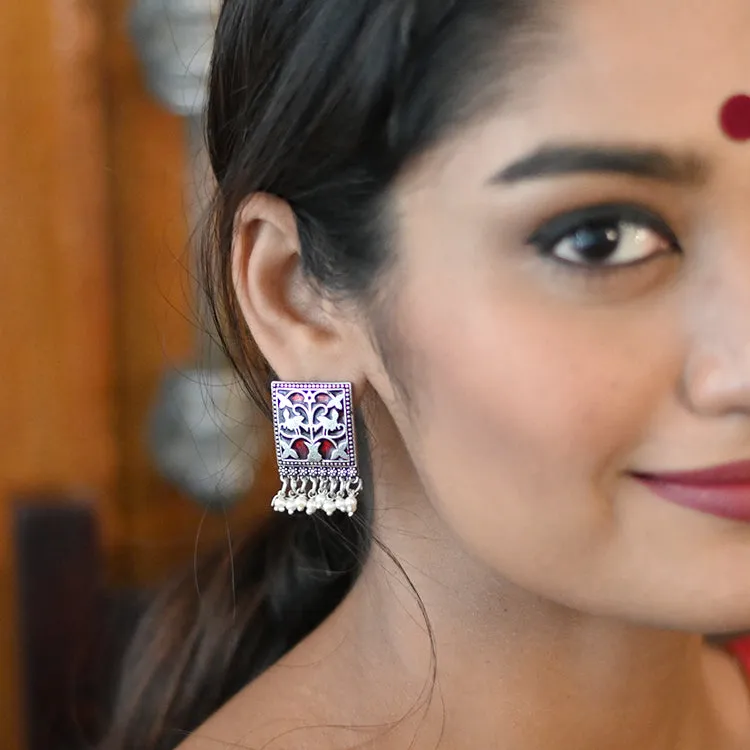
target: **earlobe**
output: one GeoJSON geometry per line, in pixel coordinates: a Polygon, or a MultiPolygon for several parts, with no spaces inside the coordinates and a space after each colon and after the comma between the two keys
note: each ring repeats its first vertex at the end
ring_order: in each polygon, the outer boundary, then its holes
{"type": "Polygon", "coordinates": [[[329,303],[319,289],[306,278],[302,270],[300,240],[295,217],[290,205],[276,196],[257,194],[250,198],[238,213],[235,222],[232,265],[234,288],[239,305],[256,344],[281,379],[291,381],[359,380],[354,370],[350,347],[345,344],[347,322],[336,320],[329,303]]]}

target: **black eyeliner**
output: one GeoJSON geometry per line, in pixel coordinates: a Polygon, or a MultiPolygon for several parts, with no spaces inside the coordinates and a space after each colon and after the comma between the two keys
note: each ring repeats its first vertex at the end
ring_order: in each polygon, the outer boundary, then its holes
{"type": "Polygon", "coordinates": [[[606,203],[569,211],[549,220],[526,240],[526,244],[537,248],[545,255],[549,254],[549,249],[577,230],[593,224],[609,221],[613,223],[632,223],[646,226],[660,233],[676,247],[680,245],[675,234],[666,222],[651,210],[631,203],[626,204],[606,203]]]}

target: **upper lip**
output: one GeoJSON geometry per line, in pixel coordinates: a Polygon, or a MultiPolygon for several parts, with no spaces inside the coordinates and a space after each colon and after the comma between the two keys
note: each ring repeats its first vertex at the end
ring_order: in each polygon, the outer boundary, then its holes
{"type": "Polygon", "coordinates": [[[664,472],[634,472],[635,476],[640,479],[664,483],[691,485],[733,485],[750,484],[750,460],[746,460],[702,469],[684,471],[664,472]]]}

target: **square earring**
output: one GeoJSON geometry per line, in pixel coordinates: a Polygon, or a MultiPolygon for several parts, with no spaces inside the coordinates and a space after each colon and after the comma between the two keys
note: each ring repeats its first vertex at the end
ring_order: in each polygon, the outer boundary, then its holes
{"type": "Polygon", "coordinates": [[[271,387],[276,455],[282,487],[271,503],[274,510],[291,514],[304,511],[311,515],[320,510],[330,515],[339,510],[351,516],[356,512],[358,495],[363,485],[358,470],[352,399],[352,385],[348,383],[306,383],[275,381],[271,387]]]}

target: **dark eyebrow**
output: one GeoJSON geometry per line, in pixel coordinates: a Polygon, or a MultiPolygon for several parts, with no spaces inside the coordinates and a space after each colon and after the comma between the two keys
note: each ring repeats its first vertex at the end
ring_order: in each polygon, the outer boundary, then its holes
{"type": "Polygon", "coordinates": [[[494,184],[508,184],[530,179],[576,173],[614,173],[664,182],[694,186],[703,184],[708,177],[708,164],[696,154],[674,154],[658,149],[641,149],[628,147],[564,145],[544,146],[500,171],[489,181],[494,184]]]}

